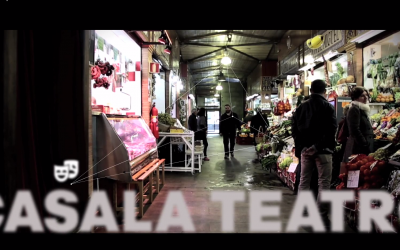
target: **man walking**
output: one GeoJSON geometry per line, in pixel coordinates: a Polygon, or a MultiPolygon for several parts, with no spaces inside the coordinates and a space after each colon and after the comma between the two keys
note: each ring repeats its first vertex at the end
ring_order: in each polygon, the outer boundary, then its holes
{"type": "Polygon", "coordinates": [[[225,106],[225,113],[221,115],[219,129],[220,127],[220,133],[223,137],[223,140],[225,156],[224,158],[227,159],[229,158],[229,152],[231,155],[231,157],[234,157],[234,150],[236,135],[236,129],[240,129],[242,122],[239,120],[238,115],[231,110],[231,106],[227,103],[225,106]]]}
{"type": "Polygon", "coordinates": [[[318,184],[319,184],[317,201],[318,201],[321,217],[325,225],[326,229],[330,230],[330,222],[328,216],[328,205],[320,203],[320,195],[322,190],[329,190],[330,188],[332,173],[332,155],[336,144],[335,135],[337,127],[336,116],[334,108],[325,98],[326,90],[326,83],[322,80],[314,80],[311,84],[311,94],[310,99],[301,104],[296,110],[293,120],[292,133],[296,141],[296,147],[301,147],[301,174],[299,188],[299,192],[306,190],[310,190],[310,184],[312,177],[313,169],[317,167],[318,175],[318,184]]]}

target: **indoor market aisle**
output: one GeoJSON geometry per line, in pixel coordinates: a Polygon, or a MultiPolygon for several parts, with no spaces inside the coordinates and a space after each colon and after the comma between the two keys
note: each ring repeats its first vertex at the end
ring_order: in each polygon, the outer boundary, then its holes
{"type": "MultiPolygon", "coordinates": [[[[152,221],[154,233],[164,204],[169,190],[178,190],[182,191],[197,233],[221,233],[221,207],[220,202],[211,202],[210,199],[211,190],[219,190],[230,191],[243,190],[247,191],[256,190],[281,190],[283,194],[281,206],[281,217],[282,229],[279,233],[284,233],[296,196],[292,195],[292,191],[287,187],[285,187],[275,174],[261,169],[260,163],[255,163],[251,162],[256,158],[255,148],[251,145],[235,145],[235,158],[224,159],[222,138],[218,135],[208,135],[208,156],[210,160],[203,163],[201,173],[196,172],[195,174],[180,172],[166,172],[166,184],[149,207],[141,220],[146,221],[152,221]]],[[[249,221],[249,206],[247,202],[237,202],[235,206],[235,232],[240,233],[248,233],[249,221]]],[[[168,229],[168,233],[180,233],[184,232],[180,227],[168,229]]],[[[345,222],[346,232],[355,232],[349,228],[345,222]]],[[[303,228],[298,231],[306,233],[303,228]]],[[[96,232],[102,232],[101,227],[96,232]]]]}

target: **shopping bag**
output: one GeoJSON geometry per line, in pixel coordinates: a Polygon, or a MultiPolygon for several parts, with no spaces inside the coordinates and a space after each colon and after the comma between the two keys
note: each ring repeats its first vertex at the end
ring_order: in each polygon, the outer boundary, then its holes
{"type": "Polygon", "coordinates": [[[259,130],[256,137],[255,138],[255,142],[258,144],[263,142],[264,141],[264,137],[265,135],[263,131],[262,126],[261,127],[260,125],[259,130]]]}

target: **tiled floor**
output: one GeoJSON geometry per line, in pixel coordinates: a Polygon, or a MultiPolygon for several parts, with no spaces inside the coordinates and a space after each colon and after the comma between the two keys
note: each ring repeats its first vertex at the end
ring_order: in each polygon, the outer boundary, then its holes
{"type": "MultiPolygon", "coordinates": [[[[208,143],[209,141],[208,154],[210,161],[204,162],[201,173],[196,172],[193,176],[191,173],[179,172],[166,172],[166,184],[145,213],[141,221],[151,221],[153,226],[152,232],[157,233],[157,227],[161,213],[170,190],[178,190],[182,192],[184,198],[194,225],[196,233],[222,233],[221,224],[221,207],[220,202],[211,202],[211,192],[215,190],[230,191],[245,191],[246,202],[237,202],[234,209],[234,230],[231,232],[244,233],[249,233],[249,209],[248,196],[250,191],[259,190],[281,190],[283,195],[280,205],[280,221],[282,226],[281,230],[275,230],[276,234],[284,232],[290,216],[296,197],[293,195],[291,190],[283,185],[274,172],[270,173],[261,169],[260,163],[251,163],[256,157],[254,146],[248,145],[235,145],[235,158],[224,159],[222,139],[219,135],[208,135],[208,143]]],[[[186,233],[181,227],[169,227],[168,233],[186,233]]],[[[355,232],[345,224],[345,232],[355,232]]],[[[102,228],[98,228],[95,232],[103,232],[102,228]]],[[[304,229],[300,228],[298,232],[305,233],[304,229]]]]}

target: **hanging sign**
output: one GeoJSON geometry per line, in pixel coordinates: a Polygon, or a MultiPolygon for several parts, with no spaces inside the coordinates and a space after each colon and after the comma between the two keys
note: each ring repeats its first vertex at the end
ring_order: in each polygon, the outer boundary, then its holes
{"type": "MultiPolygon", "coordinates": [[[[330,30],[326,31],[322,34],[324,41],[323,45],[317,49],[311,49],[310,52],[314,59],[316,59],[320,57],[324,54],[325,54],[331,50],[335,50],[345,45],[345,39],[344,30],[330,30]]],[[[305,41],[305,46],[307,46],[305,41]]]]}
{"type": "Polygon", "coordinates": [[[297,49],[294,51],[288,56],[283,60],[280,63],[280,68],[279,66],[280,71],[280,75],[284,74],[288,74],[293,73],[298,71],[300,65],[299,64],[299,56],[298,49],[297,49]]]}

